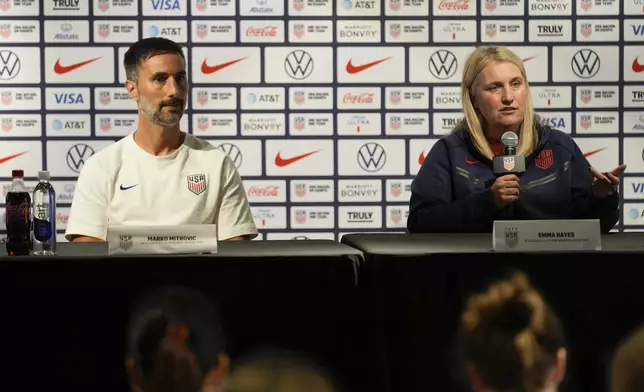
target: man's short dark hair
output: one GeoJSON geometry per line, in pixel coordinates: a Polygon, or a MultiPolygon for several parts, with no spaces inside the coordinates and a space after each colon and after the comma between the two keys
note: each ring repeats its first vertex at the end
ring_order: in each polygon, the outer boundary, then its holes
{"type": "Polygon", "coordinates": [[[185,58],[181,46],[169,39],[157,37],[153,37],[140,40],[132,45],[125,54],[124,59],[124,65],[127,79],[133,81],[138,81],[138,75],[137,66],[141,63],[156,55],[171,53],[179,54],[185,61],[185,58]]]}

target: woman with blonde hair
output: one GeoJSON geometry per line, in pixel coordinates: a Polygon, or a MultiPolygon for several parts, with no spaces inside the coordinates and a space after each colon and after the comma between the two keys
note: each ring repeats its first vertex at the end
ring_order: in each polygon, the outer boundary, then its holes
{"type": "Polygon", "coordinates": [[[451,133],[438,140],[430,151],[412,184],[408,228],[409,232],[491,232],[494,220],[583,219],[600,219],[602,232],[609,232],[618,220],[618,194],[619,176],[627,166],[622,165],[610,172],[601,173],[591,167],[581,150],[570,136],[539,122],[533,108],[529,86],[522,60],[506,47],[478,47],[467,59],[462,74],[461,96],[464,118],[451,133]],[[518,137],[517,154],[525,157],[525,172],[519,176],[512,174],[496,176],[493,167],[493,157],[503,155],[502,134],[513,131],[518,137]]]}
{"type": "Polygon", "coordinates": [[[563,380],[565,373],[567,355],[560,321],[540,294],[532,287],[524,274],[517,273],[511,278],[490,286],[484,293],[471,297],[461,317],[468,379],[474,392],[555,392],[563,380]]]}

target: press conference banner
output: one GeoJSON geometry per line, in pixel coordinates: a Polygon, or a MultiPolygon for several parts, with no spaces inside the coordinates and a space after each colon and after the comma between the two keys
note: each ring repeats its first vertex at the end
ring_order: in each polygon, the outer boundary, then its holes
{"type": "Polygon", "coordinates": [[[0,0],[0,181],[3,203],[13,168],[24,169],[30,186],[34,186],[38,169],[50,170],[58,195],[57,229],[64,232],[77,177],[88,157],[137,129],[136,106],[124,88],[123,56],[130,44],[141,38],[156,36],[169,38],[184,46],[191,87],[182,129],[205,139],[231,156],[243,178],[261,239],[338,238],[348,232],[403,232],[406,224],[411,181],[436,140],[449,132],[461,117],[459,84],[465,59],[478,45],[498,44],[510,47],[520,56],[526,67],[536,109],[546,123],[572,135],[594,167],[606,171],[622,163],[629,165],[620,191],[623,197],[619,230],[644,230],[644,0],[387,0],[92,0],[0,0]]]}

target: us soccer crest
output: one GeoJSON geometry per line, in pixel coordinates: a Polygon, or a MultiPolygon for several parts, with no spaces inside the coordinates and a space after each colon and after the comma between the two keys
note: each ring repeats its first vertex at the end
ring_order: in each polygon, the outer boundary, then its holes
{"type": "Polygon", "coordinates": [[[0,37],[4,38],[8,38],[11,34],[11,24],[3,23],[5,24],[0,25],[0,37]]]}
{"type": "Polygon", "coordinates": [[[392,90],[390,93],[390,100],[392,104],[398,104],[401,100],[401,91],[397,90],[392,90]]]}
{"type": "Polygon", "coordinates": [[[504,157],[503,160],[504,169],[508,171],[514,169],[515,165],[515,158],[513,157],[504,157]]]}
{"type": "Polygon", "coordinates": [[[104,12],[108,10],[110,6],[110,0],[98,0],[98,8],[102,11],[104,12]]]}
{"type": "Polygon", "coordinates": [[[392,23],[390,26],[390,35],[394,38],[398,38],[401,34],[401,24],[399,23],[392,23]]]}
{"type": "Polygon", "coordinates": [[[306,214],[306,210],[296,210],[295,213],[295,221],[301,224],[305,223],[307,218],[306,214]]]}
{"type": "Polygon", "coordinates": [[[208,101],[209,97],[208,95],[208,91],[198,91],[197,96],[197,100],[201,105],[205,105],[208,101]]]}
{"type": "Polygon", "coordinates": [[[119,246],[121,250],[127,251],[131,249],[133,244],[132,240],[132,236],[128,236],[120,235],[119,238],[120,241],[119,246]]]}
{"type": "Polygon", "coordinates": [[[111,118],[107,117],[100,119],[100,127],[103,132],[108,132],[111,128],[111,118]]]}
{"type": "Polygon", "coordinates": [[[304,129],[306,124],[305,118],[299,116],[294,118],[294,127],[296,130],[300,130],[300,131],[304,129]]]}
{"type": "Polygon", "coordinates": [[[506,228],[505,233],[505,242],[507,246],[512,247],[516,246],[518,244],[519,240],[518,232],[517,228],[506,228]]]}
{"type": "Polygon", "coordinates": [[[99,94],[99,100],[103,105],[107,105],[111,100],[111,92],[109,91],[101,91],[99,94]]]}
{"type": "Polygon", "coordinates": [[[208,34],[208,25],[206,24],[201,23],[196,25],[196,33],[199,38],[203,38],[207,36],[208,34]]]}
{"type": "Polygon", "coordinates": [[[553,153],[551,149],[543,149],[535,159],[535,165],[540,168],[542,169],[546,169],[550,167],[553,163],[554,161],[553,153]]]}
{"type": "Polygon", "coordinates": [[[581,115],[580,118],[580,122],[581,126],[585,129],[589,129],[591,127],[592,123],[592,117],[589,115],[581,115]]]}
{"type": "Polygon", "coordinates": [[[395,183],[391,183],[390,190],[390,194],[391,192],[392,196],[397,197],[402,193],[402,183],[398,182],[393,182],[395,183]]]}
{"type": "Polygon", "coordinates": [[[198,195],[202,193],[206,190],[207,186],[206,181],[206,176],[203,174],[196,174],[187,176],[188,188],[190,191],[196,195],[198,195]]]}
{"type": "Polygon", "coordinates": [[[306,184],[302,183],[297,183],[295,186],[295,194],[299,197],[303,197],[306,195],[307,191],[307,189],[306,184]]]}
{"type": "Polygon", "coordinates": [[[586,104],[590,102],[592,99],[592,91],[589,89],[582,89],[580,93],[581,93],[581,101],[586,104]]]}
{"type": "Polygon", "coordinates": [[[391,221],[396,224],[398,224],[401,222],[402,218],[402,210],[400,209],[392,209],[391,212],[391,221]]]}
{"type": "Polygon", "coordinates": [[[391,129],[396,130],[400,129],[401,124],[401,120],[400,116],[392,116],[390,119],[390,125],[391,129]]]}
{"type": "Polygon", "coordinates": [[[12,130],[13,128],[13,119],[11,118],[3,118],[1,121],[2,130],[6,132],[8,132],[12,130]]]}
{"type": "Polygon", "coordinates": [[[1,93],[0,94],[0,99],[2,103],[2,104],[7,106],[11,104],[12,100],[12,92],[10,91],[5,91],[1,93]]]}

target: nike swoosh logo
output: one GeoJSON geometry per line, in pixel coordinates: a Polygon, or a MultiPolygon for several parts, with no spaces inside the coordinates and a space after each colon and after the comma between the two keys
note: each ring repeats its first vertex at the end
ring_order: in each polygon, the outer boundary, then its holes
{"type": "Polygon", "coordinates": [[[537,57],[538,56],[530,56],[532,57],[528,57],[524,59],[522,59],[522,62],[526,62],[531,60],[537,57]]]}
{"type": "Polygon", "coordinates": [[[633,62],[632,65],[632,69],[634,73],[644,72],[644,64],[640,64],[638,61],[638,57],[636,57],[633,62]]]}
{"type": "Polygon", "coordinates": [[[392,58],[390,57],[387,58],[368,63],[357,66],[356,66],[352,64],[352,59],[349,60],[346,66],[346,71],[350,74],[355,74],[363,71],[374,66],[390,59],[392,58]]]}
{"type": "Polygon", "coordinates": [[[121,184],[120,186],[120,190],[124,191],[132,188],[137,186],[138,184],[133,185],[131,186],[125,187],[125,186],[121,184]]]}
{"type": "Polygon", "coordinates": [[[25,154],[28,152],[26,151],[24,152],[12,155],[6,157],[0,158],[0,164],[4,163],[10,160],[25,154]]]}
{"type": "Polygon", "coordinates": [[[469,164],[475,164],[479,162],[476,160],[471,160],[467,157],[465,157],[465,162],[469,164]]]}
{"type": "Polygon", "coordinates": [[[58,74],[64,74],[72,71],[86,65],[91,63],[101,58],[102,57],[98,57],[96,58],[81,62],[66,66],[61,65],[60,63],[60,59],[58,59],[54,66],[54,71],[58,74]]]}
{"type": "Polygon", "coordinates": [[[289,158],[286,159],[282,158],[279,152],[278,153],[275,158],[275,164],[279,167],[283,167],[291,164],[307,157],[320,151],[321,150],[317,150],[311,152],[299,155],[289,158]]]}
{"type": "Polygon", "coordinates": [[[602,148],[588,152],[584,153],[584,157],[586,157],[586,158],[593,155],[606,149],[606,147],[602,148]]]}
{"type": "Polygon", "coordinates": [[[210,66],[207,64],[207,60],[204,60],[202,64],[201,69],[202,73],[207,74],[209,74],[214,73],[223,69],[239,62],[246,59],[248,57],[245,57],[223,63],[215,65],[216,66],[210,66]]]}

